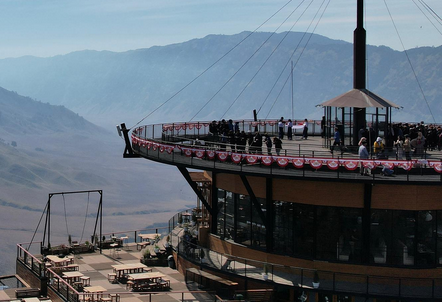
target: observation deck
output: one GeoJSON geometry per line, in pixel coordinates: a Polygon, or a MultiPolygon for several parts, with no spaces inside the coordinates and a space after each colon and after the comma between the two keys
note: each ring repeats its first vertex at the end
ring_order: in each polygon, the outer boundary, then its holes
{"type": "MultiPolygon", "coordinates": [[[[330,148],[332,142],[329,136],[321,137],[320,121],[309,121],[309,139],[302,139],[302,129],[295,131],[292,140],[283,139],[282,149],[279,155],[276,154],[274,145],[269,153],[264,141],[261,150],[252,149],[248,144],[243,151],[227,137],[216,136],[209,132],[210,122],[175,123],[149,125],[138,127],[132,131],[131,138],[133,151],[136,155],[151,160],[167,164],[194,169],[262,176],[270,175],[279,178],[307,178],[325,180],[342,180],[358,182],[384,182],[433,184],[442,182],[442,152],[437,150],[431,151],[427,149],[421,157],[413,156],[411,160],[398,159],[396,155],[396,149],[392,147],[386,147],[386,153],[389,159],[378,159],[372,155],[370,159],[362,160],[358,158],[357,146],[346,146],[343,152],[339,149],[331,153],[330,148]],[[360,165],[370,168],[372,172],[369,176],[360,175],[359,170],[360,165]],[[395,171],[393,176],[385,176],[380,173],[384,166],[395,171]]],[[[239,132],[243,131],[249,136],[258,131],[264,138],[266,134],[273,138],[278,136],[278,121],[274,120],[257,121],[241,120],[233,123],[239,122],[239,132]]]]}

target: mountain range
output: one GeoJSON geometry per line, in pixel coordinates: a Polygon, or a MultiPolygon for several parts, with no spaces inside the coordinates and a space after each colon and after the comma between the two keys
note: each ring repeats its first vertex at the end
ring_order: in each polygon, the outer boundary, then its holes
{"type": "MultiPolygon", "coordinates": [[[[0,87],[55,105],[62,105],[96,124],[108,127],[124,122],[130,125],[147,116],[146,123],[175,121],[206,120],[225,118],[251,118],[253,108],[258,110],[258,118],[279,118],[283,112],[291,112],[290,63],[294,63],[293,80],[294,118],[320,118],[322,111],[314,106],[353,88],[353,45],[349,43],[320,36],[294,32],[274,34],[263,32],[244,32],[236,35],[212,35],[178,44],[117,53],[106,51],[82,51],[48,58],[26,57],[0,60],[0,87]],[[161,108],[151,115],[149,114],[162,104],[161,108]]],[[[441,122],[442,106],[437,105],[442,96],[442,47],[422,47],[401,52],[385,47],[367,46],[367,88],[404,108],[393,112],[393,120],[441,122]]]]}

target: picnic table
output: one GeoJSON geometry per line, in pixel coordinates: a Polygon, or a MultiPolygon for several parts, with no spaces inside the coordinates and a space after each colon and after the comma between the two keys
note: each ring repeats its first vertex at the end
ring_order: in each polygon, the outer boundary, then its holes
{"type": "Polygon", "coordinates": [[[141,238],[142,241],[154,241],[159,237],[160,239],[161,235],[156,233],[152,233],[150,234],[141,234],[137,235],[141,238]]]}
{"type": "Polygon", "coordinates": [[[147,273],[129,274],[127,279],[132,282],[132,286],[134,290],[161,290],[170,288],[170,280],[164,279],[165,275],[159,272],[145,272],[147,273]]]}
{"type": "Polygon", "coordinates": [[[63,272],[62,276],[66,281],[67,282],[72,285],[77,282],[81,282],[81,277],[85,276],[80,272],[78,271],[69,271],[67,272],[63,272]]]}
{"type": "Polygon", "coordinates": [[[121,279],[125,277],[129,274],[140,273],[149,271],[153,271],[144,264],[140,263],[131,263],[129,264],[124,264],[112,265],[112,267],[117,279],[121,279]]]}
{"type": "Polygon", "coordinates": [[[102,301],[103,293],[107,291],[108,290],[101,286],[92,286],[84,288],[84,293],[85,301],[102,301]]]}
{"type": "Polygon", "coordinates": [[[45,257],[49,260],[50,264],[51,262],[52,267],[63,267],[68,265],[73,264],[75,258],[67,256],[63,257],[60,257],[56,255],[49,255],[45,257]]]}

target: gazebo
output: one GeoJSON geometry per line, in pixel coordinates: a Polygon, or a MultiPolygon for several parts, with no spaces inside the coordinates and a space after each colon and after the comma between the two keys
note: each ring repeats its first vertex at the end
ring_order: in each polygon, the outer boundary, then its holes
{"type": "Polygon", "coordinates": [[[324,107],[325,124],[326,128],[325,135],[326,139],[333,137],[334,127],[338,127],[340,133],[346,145],[351,145],[356,146],[360,140],[361,129],[369,133],[369,141],[370,145],[377,137],[372,138],[371,134],[384,136],[388,145],[388,127],[391,121],[391,108],[401,109],[401,107],[392,102],[381,97],[366,89],[358,89],[354,88],[347,92],[318,105],[324,107]],[[370,131],[366,128],[368,123],[370,131]]]}
{"type": "Polygon", "coordinates": [[[368,135],[370,146],[375,138],[371,137],[380,135],[385,137],[387,145],[391,145],[388,134],[388,128],[391,121],[391,108],[401,108],[401,107],[373,93],[366,89],[366,32],[363,26],[363,0],[358,0],[357,5],[357,26],[354,32],[354,60],[353,89],[339,96],[318,105],[324,107],[325,131],[324,130],[325,145],[329,147],[330,141],[327,139],[331,138],[334,132],[334,127],[338,128],[342,139],[345,145],[355,146],[358,144],[362,130],[367,131],[371,134],[368,135]],[[370,132],[367,128],[367,122],[370,123],[370,132]]]}

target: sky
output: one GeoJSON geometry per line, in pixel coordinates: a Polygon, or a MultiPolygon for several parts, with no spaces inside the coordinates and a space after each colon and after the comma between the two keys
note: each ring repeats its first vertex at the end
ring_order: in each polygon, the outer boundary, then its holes
{"type": "MultiPolygon", "coordinates": [[[[105,50],[117,52],[179,43],[211,34],[235,34],[244,31],[254,31],[281,32],[289,30],[303,32],[313,32],[331,38],[352,42],[354,29],[356,25],[356,0],[181,0],[79,0],[71,1],[49,0],[0,0],[0,36],[2,41],[0,49],[0,59],[29,55],[41,57],[49,57],[82,50],[105,50]],[[274,17],[270,17],[279,11],[274,17]]],[[[367,43],[371,45],[384,45],[400,51],[412,48],[426,46],[440,46],[442,42],[442,23],[440,19],[435,19],[424,7],[424,3],[432,9],[438,16],[442,16],[442,0],[365,0],[366,9],[365,26],[367,33],[367,43]],[[390,14],[394,21],[394,27],[390,14]]]]}

